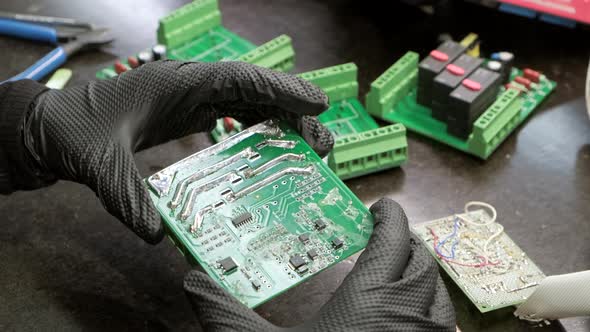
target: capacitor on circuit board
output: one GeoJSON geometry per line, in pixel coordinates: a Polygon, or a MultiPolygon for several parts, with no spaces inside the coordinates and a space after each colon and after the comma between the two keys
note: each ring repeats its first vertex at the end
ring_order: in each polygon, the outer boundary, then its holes
{"type": "Polygon", "coordinates": [[[137,53],[137,58],[140,65],[146,64],[147,63],[153,61],[153,57],[151,52],[144,51],[137,53]]]}
{"type": "Polygon", "coordinates": [[[161,44],[157,44],[152,48],[152,52],[154,60],[163,60],[167,58],[166,48],[167,47],[161,44]]]}

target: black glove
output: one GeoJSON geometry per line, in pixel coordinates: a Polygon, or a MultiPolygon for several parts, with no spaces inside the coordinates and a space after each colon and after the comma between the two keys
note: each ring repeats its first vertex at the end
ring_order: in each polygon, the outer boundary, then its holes
{"type": "MultiPolygon", "coordinates": [[[[75,181],[87,185],[95,192],[106,209],[147,242],[158,243],[163,236],[163,227],[135,164],[133,153],[192,133],[213,130],[218,117],[230,116],[246,124],[253,124],[268,118],[287,120],[299,130],[308,143],[321,155],[327,154],[333,146],[332,136],[312,115],[316,115],[328,108],[327,97],[320,89],[305,81],[294,76],[239,62],[197,63],[170,61],[159,61],[144,65],[110,80],[90,82],[82,86],[61,90],[28,89],[35,91],[35,96],[26,107],[12,107],[7,111],[17,129],[7,130],[17,138],[11,140],[4,137],[0,141],[11,165],[11,181],[14,189],[30,189],[52,183],[59,179],[75,181]],[[20,118],[16,115],[9,112],[21,112],[20,118]]],[[[16,83],[23,85],[39,84],[25,81],[16,83]]]]}
{"type": "Polygon", "coordinates": [[[325,304],[314,318],[300,326],[288,330],[274,326],[243,305],[230,295],[205,274],[198,271],[192,271],[185,277],[184,284],[185,291],[203,328],[208,331],[280,331],[284,330],[313,331],[455,331],[455,319],[454,310],[438,272],[437,264],[420,242],[410,233],[406,216],[402,208],[394,200],[382,199],[371,207],[375,222],[373,234],[365,250],[359,257],[355,266],[337,290],[334,296],[325,304]]]}

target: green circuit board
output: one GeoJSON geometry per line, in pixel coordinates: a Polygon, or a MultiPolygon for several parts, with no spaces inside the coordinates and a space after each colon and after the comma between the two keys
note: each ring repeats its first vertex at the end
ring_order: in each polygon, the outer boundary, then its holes
{"type": "Polygon", "coordinates": [[[440,265],[478,309],[483,313],[510,306],[518,305],[526,300],[536,289],[545,276],[530,258],[513,241],[503,230],[502,226],[496,222],[488,223],[491,217],[485,210],[481,209],[418,224],[412,227],[414,233],[418,236],[440,265]],[[465,223],[465,218],[472,220],[477,224],[465,223]],[[486,251],[488,254],[487,258],[482,257],[486,251]]]}
{"type": "MultiPolygon", "coordinates": [[[[187,43],[167,50],[167,55],[169,59],[177,60],[210,62],[231,60],[235,60],[240,56],[256,48],[255,45],[221,26],[217,26],[208,31],[195,39],[187,43]]],[[[113,66],[110,66],[102,69],[96,74],[97,78],[104,79],[117,76],[113,66]]],[[[120,61],[128,66],[127,60],[120,61]]]]}
{"type": "Polygon", "coordinates": [[[366,111],[356,97],[354,98],[348,98],[331,102],[328,110],[318,116],[319,121],[325,126],[326,126],[336,139],[348,135],[361,133],[373,129],[379,128],[379,126],[376,122],[366,111]]]}
{"type": "Polygon", "coordinates": [[[365,247],[372,231],[373,220],[368,210],[315,153],[296,132],[284,125],[278,125],[271,120],[246,129],[231,137],[170,166],[146,179],[153,200],[166,225],[172,240],[188,258],[199,263],[215,281],[248,307],[254,307],[267,301],[325,269],[347,258],[365,247]]]}
{"type": "MultiPolygon", "coordinates": [[[[431,116],[432,112],[429,108],[417,103],[416,98],[418,55],[413,52],[408,52],[375,81],[371,85],[371,90],[367,96],[367,109],[369,113],[386,121],[403,124],[407,129],[431,138],[460,150],[484,159],[488,158],[516,127],[525,121],[556,87],[556,83],[550,80],[543,75],[538,83],[533,86],[528,90],[522,90],[501,88],[495,103],[488,107],[478,119],[473,123],[473,131],[466,140],[452,135],[447,132],[447,125],[431,116]]],[[[510,76],[510,83],[515,86],[514,78],[522,75],[522,70],[513,67],[510,76]]]]}
{"type": "MultiPolygon", "coordinates": [[[[335,139],[334,148],[327,158],[328,166],[342,179],[347,179],[381,171],[399,166],[407,160],[407,144],[405,126],[398,124],[380,127],[368,113],[357,98],[358,93],[357,68],[354,63],[347,63],[299,74],[297,75],[323,89],[330,101],[329,109],[318,116],[319,121],[331,132],[335,139]]],[[[212,132],[212,138],[217,141],[230,137],[241,130],[240,124],[233,119],[227,118],[218,121],[216,128],[212,132]]]]}
{"type": "MultiPolygon", "coordinates": [[[[166,55],[168,59],[187,61],[213,62],[220,61],[243,61],[277,70],[286,71],[291,69],[294,64],[294,53],[291,43],[291,39],[285,35],[281,35],[262,45],[257,46],[221,25],[221,15],[217,0],[195,0],[160,19],[158,31],[158,43],[165,45],[167,50],[166,55]]],[[[98,71],[96,77],[100,79],[107,79],[118,75],[113,64],[98,71]]],[[[131,68],[127,60],[121,59],[121,63],[128,68],[131,68]]],[[[148,48],[146,52],[152,52],[148,48]]]]}

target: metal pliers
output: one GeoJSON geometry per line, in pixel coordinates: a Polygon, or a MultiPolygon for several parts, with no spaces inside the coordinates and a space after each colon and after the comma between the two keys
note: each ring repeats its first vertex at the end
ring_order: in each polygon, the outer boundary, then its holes
{"type": "Polygon", "coordinates": [[[24,71],[5,82],[25,79],[40,80],[48,74],[59,68],[67,59],[71,55],[80,50],[90,48],[97,47],[112,41],[113,39],[108,29],[104,28],[95,28],[90,24],[78,22],[74,20],[42,16],[14,14],[12,13],[0,12],[0,34],[29,40],[45,42],[56,45],[57,47],[24,71]]]}

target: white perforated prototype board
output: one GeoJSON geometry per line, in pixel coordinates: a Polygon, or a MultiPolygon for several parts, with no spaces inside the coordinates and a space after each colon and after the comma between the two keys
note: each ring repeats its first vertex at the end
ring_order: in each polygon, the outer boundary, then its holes
{"type": "Polygon", "coordinates": [[[457,216],[470,217],[475,223],[484,223],[490,220],[490,216],[483,210],[476,210],[465,214],[453,215],[443,218],[415,225],[412,230],[423,242],[440,265],[482,313],[509,306],[520,304],[530,296],[545,277],[543,273],[526,254],[512,240],[505,232],[489,241],[487,249],[487,261],[484,251],[485,244],[493,235],[499,231],[501,226],[495,222],[486,226],[478,226],[467,223],[457,216]]]}

